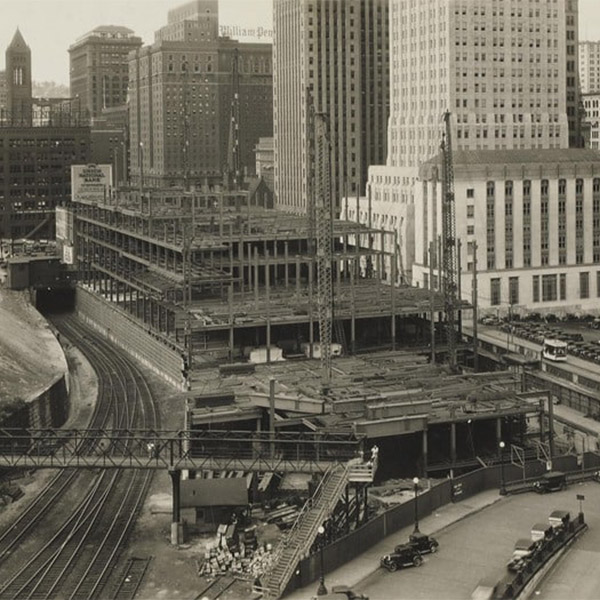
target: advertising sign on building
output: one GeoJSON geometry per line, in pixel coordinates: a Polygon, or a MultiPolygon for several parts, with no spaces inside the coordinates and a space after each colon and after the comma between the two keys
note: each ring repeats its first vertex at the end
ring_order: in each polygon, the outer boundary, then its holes
{"type": "Polygon", "coordinates": [[[112,165],[100,165],[90,164],[88,165],[72,165],[71,170],[71,178],[72,200],[76,202],[97,203],[101,203],[105,201],[109,195],[112,178],[112,165]]]}
{"type": "Polygon", "coordinates": [[[73,213],[65,207],[56,207],[55,211],[56,233],[56,239],[60,241],[66,241],[72,244],[73,240],[73,213]]]}
{"type": "Polygon", "coordinates": [[[63,247],[63,255],[62,259],[63,263],[72,265],[73,263],[74,265],[74,255],[73,246],[65,244],[63,247]]]}

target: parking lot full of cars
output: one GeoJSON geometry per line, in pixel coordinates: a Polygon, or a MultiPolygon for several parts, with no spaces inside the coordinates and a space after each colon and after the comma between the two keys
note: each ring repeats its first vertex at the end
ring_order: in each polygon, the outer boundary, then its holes
{"type": "Polygon", "coordinates": [[[591,315],[586,315],[578,318],[570,314],[563,318],[559,318],[552,314],[543,317],[536,313],[531,313],[526,317],[519,319],[504,320],[491,316],[484,317],[479,321],[485,325],[496,327],[510,335],[542,345],[548,339],[563,341],[567,343],[567,354],[596,363],[600,365],[600,317],[595,317],[591,315]],[[590,340],[591,335],[583,335],[587,332],[592,333],[598,331],[597,339],[590,340]]]}

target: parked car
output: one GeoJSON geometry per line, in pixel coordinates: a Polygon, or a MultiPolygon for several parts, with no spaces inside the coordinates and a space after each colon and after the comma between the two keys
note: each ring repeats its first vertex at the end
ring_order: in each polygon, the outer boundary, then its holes
{"type": "Polygon", "coordinates": [[[540,542],[525,538],[521,538],[515,544],[513,554],[507,565],[508,570],[514,572],[519,572],[523,570],[533,555],[538,549],[540,546],[540,542]]]}
{"type": "Polygon", "coordinates": [[[381,566],[387,569],[388,571],[393,572],[400,568],[412,566],[419,567],[423,562],[423,558],[419,552],[409,544],[405,544],[396,546],[393,553],[383,556],[380,562],[381,566]]]}
{"type": "Polygon", "coordinates": [[[556,530],[564,529],[568,527],[571,519],[569,511],[559,510],[554,510],[549,516],[548,520],[553,529],[556,530]]]}
{"type": "Polygon", "coordinates": [[[439,542],[434,538],[420,532],[415,532],[409,536],[409,540],[408,544],[417,550],[420,554],[433,553],[437,552],[439,546],[439,542]]]}
{"type": "Polygon", "coordinates": [[[480,321],[483,325],[497,326],[501,324],[501,320],[498,318],[494,316],[484,316],[480,321]]]}
{"type": "Polygon", "coordinates": [[[566,476],[564,473],[557,471],[551,471],[544,474],[542,478],[534,483],[534,490],[539,493],[545,493],[555,491],[560,491],[566,489],[567,485],[566,476]]]}

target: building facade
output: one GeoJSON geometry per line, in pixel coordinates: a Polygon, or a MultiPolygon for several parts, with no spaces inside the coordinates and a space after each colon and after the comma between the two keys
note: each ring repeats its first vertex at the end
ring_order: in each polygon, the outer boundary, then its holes
{"type": "MultiPolygon", "coordinates": [[[[512,312],[575,312],[579,310],[597,310],[600,293],[600,152],[580,149],[560,150],[460,151],[454,154],[456,237],[461,240],[460,259],[462,297],[469,301],[476,253],[479,307],[505,314],[512,312]]],[[[421,166],[419,183],[415,187],[415,262],[413,268],[413,282],[419,286],[440,288],[438,268],[433,269],[434,281],[430,279],[430,243],[437,241],[442,232],[442,213],[441,157],[437,156],[421,166]]]]}
{"type": "Polygon", "coordinates": [[[100,26],[82,36],[69,48],[70,64],[70,92],[72,97],[78,98],[82,109],[87,110],[92,118],[100,117],[102,109],[123,105],[127,102],[129,81],[128,72],[128,54],[142,45],[142,40],[126,27],[111,26],[100,26]]]}
{"type": "Polygon", "coordinates": [[[600,91],[600,41],[581,41],[578,48],[579,56],[579,70],[581,93],[586,94],[595,93],[600,91]]]}
{"type": "Polygon", "coordinates": [[[311,111],[325,114],[328,120],[328,132],[331,151],[331,186],[335,206],[340,210],[341,198],[347,194],[364,193],[369,164],[384,162],[386,152],[386,126],[389,112],[388,15],[388,0],[274,0],[274,95],[275,185],[277,204],[282,209],[299,213],[306,212],[308,184],[314,170],[311,146],[311,111]]]}
{"type": "Polygon", "coordinates": [[[0,238],[17,240],[26,237],[41,239],[54,237],[54,215],[56,206],[71,201],[71,164],[87,164],[90,160],[90,127],[84,126],[74,115],[70,126],[63,114],[63,123],[60,127],[51,125],[22,127],[0,126],[0,238]]]}
{"type": "Polygon", "coordinates": [[[87,120],[82,117],[78,104],[68,99],[56,99],[36,100],[32,97],[31,72],[31,53],[18,29],[6,52],[6,106],[0,115],[0,238],[14,240],[22,238],[50,238],[54,236],[55,209],[57,205],[69,202],[71,198],[71,164],[89,163],[90,158],[90,129],[87,120]]]}
{"type": "MultiPolygon", "coordinates": [[[[404,203],[415,202],[414,189],[420,164],[437,154],[444,132],[443,113],[450,110],[454,148],[460,150],[488,150],[569,148],[570,141],[582,137],[578,125],[572,118],[580,114],[573,108],[579,105],[577,90],[577,2],[547,0],[520,2],[507,2],[503,0],[434,0],[427,2],[397,0],[390,3],[390,110],[387,165],[391,169],[388,177],[399,177],[404,182],[397,193],[404,203]]],[[[369,175],[368,192],[362,203],[386,193],[379,181],[386,178],[379,167],[369,175]]],[[[402,251],[406,270],[410,274],[414,249],[406,245],[402,251]]],[[[398,230],[399,238],[408,242],[412,223],[404,220],[407,230],[398,230]]],[[[395,207],[381,208],[384,213],[392,213],[395,207]]]]}
{"type": "Polygon", "coordinates": [[[582,129],[584,137],[585,147],[593,149],[600,149],[600,91],[589,93],[582,93],[581,97],[585,114],[582,129]]]}
{"type": "Polygon", "coordinates": [[[212,38],[217,17],[211,12],[207,23],[203,24],[201,5],[216,11],[216,1],[198,1],[170,12],[171,23],[157,33],[155,44],[137,50],[130,55],[130,155],[132,180],[137,184],[143,179],[144,186],[182,186],[222,182],[224,174],[233,162],[237,164],[236,170],[254,172],[255,164],[254,148],[260,137],[273,135],[272,72],[272,49],[270,44],[242,44],[228,38],[212,38]],[[192,10],[191,23],[187,21],[187,7],[192,10]],[[190,30],[196,32],[197,38],[187,36],[190,30]],[[186,18],[179,25],[174,18],[186,18]]]}
{"type": "Polygon", "coordinates": [[[274,190],[274,141],[272,137],[264,137],[259,139],[259,141],[255,148],[256,164],[256,174],[258,178],[263,178],[271,190],[274,190]]]}

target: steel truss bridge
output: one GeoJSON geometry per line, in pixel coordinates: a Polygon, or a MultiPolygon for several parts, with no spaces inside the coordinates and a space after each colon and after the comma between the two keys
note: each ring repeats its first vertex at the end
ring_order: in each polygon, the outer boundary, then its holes
{"type": "Polygon", "coordinates": [[[199,470],[259,472],[283,472],[324,473],[334,464],[345,463],[358,456],[359,449],[363,449],[365,437],[349,433],[309,432],[305,433],[198,430],[179,430],[175,431],[88,429],[64,430],[42,429],[0,429],[0,468],[93,468],[146,469],[179,471],[184,469],[199,470]]]}

